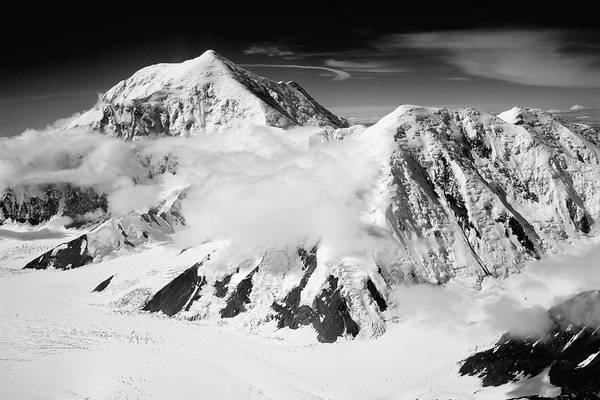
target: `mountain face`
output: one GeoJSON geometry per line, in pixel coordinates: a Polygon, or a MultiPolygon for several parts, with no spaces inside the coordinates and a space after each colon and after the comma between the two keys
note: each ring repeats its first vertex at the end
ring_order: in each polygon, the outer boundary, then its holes
{"type": "MultiPolygon", "coordinates": [[[[226,252],[228,243],[212,242],[195,249],[185,250],[173,262],[181,267],[166,277],[137,277],[114,275],[97,284],[99,295],[106,295],[129,307],[189,319],[205,318],[231,320],[250,330],[274,319],[278,328],[310,326],[316,330],[318,341],[331,342],[342,336],[373,337],[385,332],[390,292],[398,285],[409,283],[443,283],[457,276],[472,277],[476,282],[487,276],[504,277],[522,267],[525,262],[556,251],[562,245],[592,233],[599,206],[598,132],[584,126],[567,122],[543,111],[517,108],[497,116],[471,109],[454,110],[403,105],[367,129],[339,130],[340,134],[324,135],[316,140],[356,140],[380,165],[381,173],[370,194],[362,195],[371,199],[365,217],[370,234],[386,244],[373,254],[344,256],[332,260],[323,255],[321,244],[300,244],[295,248],[258,249],[256,253],[234,256],[226,252]]],[[[178,210],[179,194],[147,213],[134,212],[109,220],[96,229],[33,260],[26,268],[72,268],[99,261],[116,251],[134,251],[146,243],[163,241],[185,223],[178,210]]],[[[165,169],[152,172],[157,174],[169,172],[165,169]]]]}
{"type": "MultiPolygon", "coordinates": [[[[399,285],[410,283],[442,284],[457,276],[467,277],[477,284],[487,276],[504,277],[519,270],[526,262],[557,251],[563,245],[595,233],[594,226],[600,210],[600,137],[595,129],[568,122],[540,110],[515,108],[497,116],[472,109],[453,109],[401,106],[369,128],[352,127],[323,108],[295,83],[278,83],[253,75],[210,51],[197,58],[180,64],[161,64],[144,68],[103,95],[98,106],[70,122],[71,126],[87,126],[104,133],[128,139],[144,136],[187,135],[195,131],[232,128],[241,122],[285,128],[298,125],[316,125],[324,128],[306,145],[318,145],[328,141],[353,141],[381,168],[373,186],[358,194],[367,204],[361,218],[369,235],[380,244],[372,252],[329,257],[327,243],[299,243],[293,247],[260,249],[244,254],[232,254],[228,240],[208,242],[196,248],[184,249],[173,258],[174,267],[164,266],[170,273],[134,277],[117,273],[94,285],[99,296],[111,296],[116,304],[188,319],[206,318],[231,320],[250,330],[273,320],[279,328],[314,327],[319,341],[331,342],[342,336],[375,337],[385,332],[390,293],[399,285]]],[[[186,224],[180,209],[185,192],[175,188],[156,208],[107,217],[105,196],[86,189],[54,185],[49,188],[29,188],[24,196],[11,189],[5,193],[0,207],[4,219],[37,223],[56,215],[68,215],[76,221],[91,221],[95,215],[99,224],[70,241],[36,257],[24,267],[31,269],[72,269],[165,243],[186,224]]],[[[176,174],[179,167],[176,159],[142,161],[147,179],[164,174],[176,174]]]]}
{"type": "Polygon", "coordinates": [[[97,193],[92,187],[78,187],[68,184],[46,184],[42,185],[25,185],[9,188],[0,193],[0,225],[6,220],[35,225],[46,221],[55,216],[62,216],[71,218],[72,222],[68,226],[79,226],[95,221],[106,213],[108,205],[106,195],[97,193]]]}
{"type": "Polygon", "coordinates": [[[596,178],[600,172],[598,156],[598,132],[583,126],[566,122],[540,110],[514,109],[497,117],[471,109],[455,110],[402,106],[365,131],[364,135],[374,147],[393,138],[388,164],[383,164],[384,173],[388,178],[381,190],[389,189],[389,206],[384,214],[389,228],[400,247],[393,258],[400,260],[401,268],[393,267],[386,272],[402,280],[411,277],[435,283],[444,282],[463,271],[480,275],[505,276],[520,267],[524,261],[538,258],[543,254],[555,252],[558,246],[589,233],[599,211],[600,181],[596,178]]]}
{"type": "Polygon", "coordinates": [[[548,316],[551,322],[551,327],[543,337],[529,337],[521,338],[513,336],[509,333],[504,334],[492,349],[479,352],[466,359],[459,370],[462,375],[471,375],[480,377],[484,386],[497,386],[512,382],[518,382],[525,377],[534,377],[543,373],[548,375],[551,384],[562,389],[559,398],[563,399],[586,398],[594,398],[600,389],[600,350],[600,334],[598,330],[600,323],[600,292],[596,290],[582,293],[548,310],[548,316]]]}
{"type": "Polygon", "coordinates": [[[51,268],[65,270],[81,267],[92,262],[97,262],[121,249],[132,249],[146,243],[164,241],[168,234],[172,234],[177,227],[185,224],[180,209],[180,203],[185,194],[185,189],[174,191],[157,206],[144,211],[132,211],[123,216],[111,218],[100,223],[86,233],[68,242],[59,245],[27,263],[23,269],[46,269],[51,268]]]}
{"type": "Polygon", "coordinates": [[[177,64],[158,64],[141,69],[129,78],[117,84],[103,95],[95,107],[70,123],[69,127],[86,126],[104,133],[127,139],[132,139],[139,136],[177,136],[205,130],[216,130],[234,127],[243,122],[283,128],[306,125],[339,128],[349,126],[347,121],[334,115],[319,104],[296,82],[275,82],[256,75],[239,67],[209,49],[197,58],[177,64]]]}
{"type": "MultiPolygon", "coordinates": [[[[256,75],[239,67],[209,49],[197,58],[177,64],[158,64],[141,69],[129,78],[119,83],[102,95],[96,106],[68,123],[66,128],[83,127],[128,140],[144,136],[183,136],[197,132],[234,128],[244,124],[264,125],[282,128],[297,126],[315,126],[328,128],[323,131],[333,136],[336,128],[345,128],[349,126],[347,121],[334,115],[318,103],[296,82],[276,82],[256,75]]],[[[54,216],[67,216],[72,218],[74,226],[96,221],[106,216],[107,207],[106,196],[92,188],[52,183],[53,184],[18,186],[9,188],[0,193],[0,224],[6,220],[36,224],[47,221],[54,216]]],[[[159,174],[164,171],[156,171],[153,163],[147,162],[148,176],[159,174]]],[[[163,169],[174,170],[167,160],[163,169]]]]}

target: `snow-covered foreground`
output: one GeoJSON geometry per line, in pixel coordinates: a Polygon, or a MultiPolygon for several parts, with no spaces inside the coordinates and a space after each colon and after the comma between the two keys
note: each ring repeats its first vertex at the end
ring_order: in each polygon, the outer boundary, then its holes
{"type": "Polygon", "coordinates": [[[39,252],[41,248],[55,245],[76,232],[47,230],[30,231],[3,229],[0,241],[1,266],[0,275],[0,397],[8,399],[112,399],[185,398],[192,396],[214,399],[438,399],[503,398],[514,389],[513,385],[482,389],[477,378],[457,376],[459,362],[479,347],[489,346],[510,323],[494,318],[507,312],[507,304],[527,304],[527,308],[511,313],[512,323],[535,317],[534,306],[548,306],[559,296],[598,284],[588,273],[597,249],[570,259],[572,274],[560,272],[558,265],[565,261],[541,262],[530,266],[526,272],[501,281],[487,281],[479,291],[454,282],[446,287],[405,287],[397,292],[387,317],[397,322],[388,324],[387,333],[378,339],[341,340],[333,344],[316,344],[311,328],[277,330],[271,322],[252,332],[236,332],[235,322],[193,321],[158,316],[116,306],[91,289],[118,270],[120,274],[158,264],[174,250],[163,244],[145,248],[134,254],[68,271],[22,271],[23,254],[39,252]]]}

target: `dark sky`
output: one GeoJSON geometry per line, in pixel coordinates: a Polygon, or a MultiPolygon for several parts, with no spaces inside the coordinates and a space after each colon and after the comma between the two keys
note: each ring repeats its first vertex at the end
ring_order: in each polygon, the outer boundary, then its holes
{"type": "Polygon", "coordinates": [[[576,103],[591,107],[600,107],[600,24],[590,1],[555,8],[547,2],[480,1],[412,2],[291,2],[196,2],[194,7],[181,2],[153,4],[148,2],[94,3],[88,9],[76,9],[71,6],[24,6],[19,10],[4,10],[4,20],[0,27],[2,55],[0,66],[0,135],[14,134],[28,127],[40,128],[57,119],[91,107],[99,94],[145,65],[161,62],[176,62],[195,57],[210,48],[253,71],[273,79],[298,81],[321,102],[340,114],[351,117],[377,117],[398,105],[408,103],[451,106],[475,105],[491,111],[500,111],[514,104],[565,109],[576,103]]]}

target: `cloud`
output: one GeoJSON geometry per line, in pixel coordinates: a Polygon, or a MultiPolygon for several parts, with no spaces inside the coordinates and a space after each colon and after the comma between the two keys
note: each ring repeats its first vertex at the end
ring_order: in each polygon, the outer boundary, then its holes
{"type": "Polygon", "coordinates": [[[0,140],[0,190],[7,186],[20,185],[31,185],[47,183],[72,183],[76,185],[97,186],[107,190],[121,182],[122,178],[132,176],[137,167],[141,169],[141,165],[134,165],[132,160],[128,156],[130,149],[130,145],[112,138],[80,130],[65,131],[52,129],[42,131],[29,130],[18,136],[0,140]]]}
{"type": "Polygon", "coordinates": [[[314,243],[320,240],[341,252],[353,252],[370,245],[360,215],[364,201],[357,193],[371,186],[378,171],[378,164],[360,151],[361,146],[353,140],[309,144],[311,136],[321,131],[317,128],[299,128],[283,132],[270,128],[251,127],[228,132],[198,137],[154,141],[144,151],[157,157],[167,151],[177,159],[178,167],[177,177],[191,186],[181,208],[189,226],[177,234],[176,240],[184,247],[216,239],[230,239],[236,246],[257,248],[296,246],[306,241],[314,243]]]}
{"type": "Polygon", "coordinates": [[[342,69],[346,71],[372,73],[401,73],[410,71],[410,69],[391,66],[389,62],[377,61],[344,61],[332,59],[327,59],[324,63],[328,66],[342,69]]]}
{"type": "Polygon", "coordinates": [[[245,67],[271,68],[286,68],[301,69],[318,70],[325,71],[329,72],[333,74],[333,81],[339,81],[348,79],[352,76],[349,73],[341,70],[320,66],[297,65],[287,64],[239,64],[240,66],[245,67]]]}
{"type": "Polygon", "coordinates": [[[424,52],[443,62],[457,67],[464,72],[471,75],[529,85],[565,87],[600,87],[600,67],[598,54],[588,50],[575,52],[571,49],[584,49],[567,39],[568,32],[553,30],[470,30],[466,31],[442,31],[438,32],[388,35],[378,41],[377,46],[380,50],[389,52],[407,50],[424,52]]]}
{"type": "MultiPolygon", "coordinates": [[[[583,292],[600,289],[600,278],[597,261],[600,256],[600,243],[580,242],[576,245],[563,248],[561,255],[546,256],[540,260],[529,263],[520,272],[504,279],[488,277],[482,283],[481,290],[463,284],[460,280],[454,280],[443,286],[425,285],[399,285],[391,289],[388,300],[391,305],[388,316],[401,321],[426,323],[436,327],[469,327],[469,330],[483,332],[491,339],[497,339],[498,335],[507,332],[516,337],[542,337],[553,325],[548,310],[583,292]]],[[[565,319],[565,323],[574,325],[583,324],[594,327],[600,326],[600,292],[592,296],[588,296],[578,301],[568,302],[559,309],[565,319]]]]}
{"type": "Polygon", "coordinates": [[[145,208],[157,203],[161,189],[161,182],[153,182],[148,179],[144,158],[139,156],[137,145],[82,129],[64,130],[60,128],[49,128],[41,131],[29,130],[18,136],[0,139],[0,193],[8,187],[19,188],[23,190],[48,184],[69,184],[79,187],[90,187],[101,193],[107,193],[110,213],[120,215],[137,208],[145,208]]]}
{"type": "Polygon", "coordinates": [[[284,57],[289,57],[295,55],[294,51],[284,50],[277,46],[267,43],[258,44],[254,45],[247,49],[242,52],[246,55],[265,55],[269,57],[275,57],[273,56],[284,57]]]}
{"type": "Polygon", "coordinates": [[[471,79],[466,77],[454,76],[451,76],[447,77],[442,77],[441,79],[453,81],[471,81],[471,79]]]}
{"type": "Polygon", "coordinates": [[[0,191],[7,187],[63,183],[94,188],[107,195],[110,211],[114,216],[157,204],[172,189],[190,186],[181,209],[188,225],[174,237],[184,247],[199,244],[207,240],[228,239],[236,246],[253,249],[296,246],[306,241],[314,243],[320,240],[336,252],[349,254],[373,245],[370,236],[361,217],[366,199],[358,194],[370,188],[379,172],[379,164],[364,152],[361,144],[354,140],[324,142],[312,140],[313,136],[322,133],[320,128],[300,128],[283,131],[277,128],[247,126],[220,132],[198,132],[188,137],[162,138],[129,142],[87,131],[52,129],[41,131],[30,131],[18,136],[0,140],[0,191]],[[178,166],[175,174],[161,172],[160,164],[166,157],[178,166]],[[148,163],[159,173],[148,174],[148,163]]]}
{"type": "Polygon", "coordinates": [[[540,337],[544,336],[553,325],[553,321],[550,318],[547,310],[539,306],[525,306],[513,298],[506,296],[502,296],[493,303],[485,305],[484,309],[487,316],[487,323],[492,327],[501,330],[508,331],[512,336],[519,337],[527,337],[529,336],[540,337]]]}
{"type": "Polygon", "coordinates": [[[569,110],[574,111],[584,110],[588,108],[588,107],[581,105],[576,104],[576,105],[571,106],[569,110]]]}

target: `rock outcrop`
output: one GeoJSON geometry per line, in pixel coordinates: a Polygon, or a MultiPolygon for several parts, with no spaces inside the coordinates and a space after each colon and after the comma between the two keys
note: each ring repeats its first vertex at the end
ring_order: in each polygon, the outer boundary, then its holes
{"type": "Polygon", "coordinates": [[[55,216],[69,217],[73,221],[66,226],[75,227],[90,223],[96,222],[106,216],[108,206],[106,195],[98,193],[91,187],[78,187],[68,184],[46,184],[44,185],[34,185],[18,186],[6,189],[0,194],[0,224],[7,220],[15,222],[36,225],[46,221],[55,216]]]}
{"type": "Polygon", "coordinates": [[[510,332],[503,335],[493,348],[474,354],[465,360],[460,369],[461,374],[481,377],[483,386],[497,386],[512,382],[519,382],[543,373],[548,375],[550,384],[561,389],[560,398],[569,399],[582,398],[595,398],[600,390],[600,316],[600,291],[584,292],[549,310],[547,315],[551,321],[551,326],[543,337],[534,336],[522,338],[513,336],[510,332]]]}

